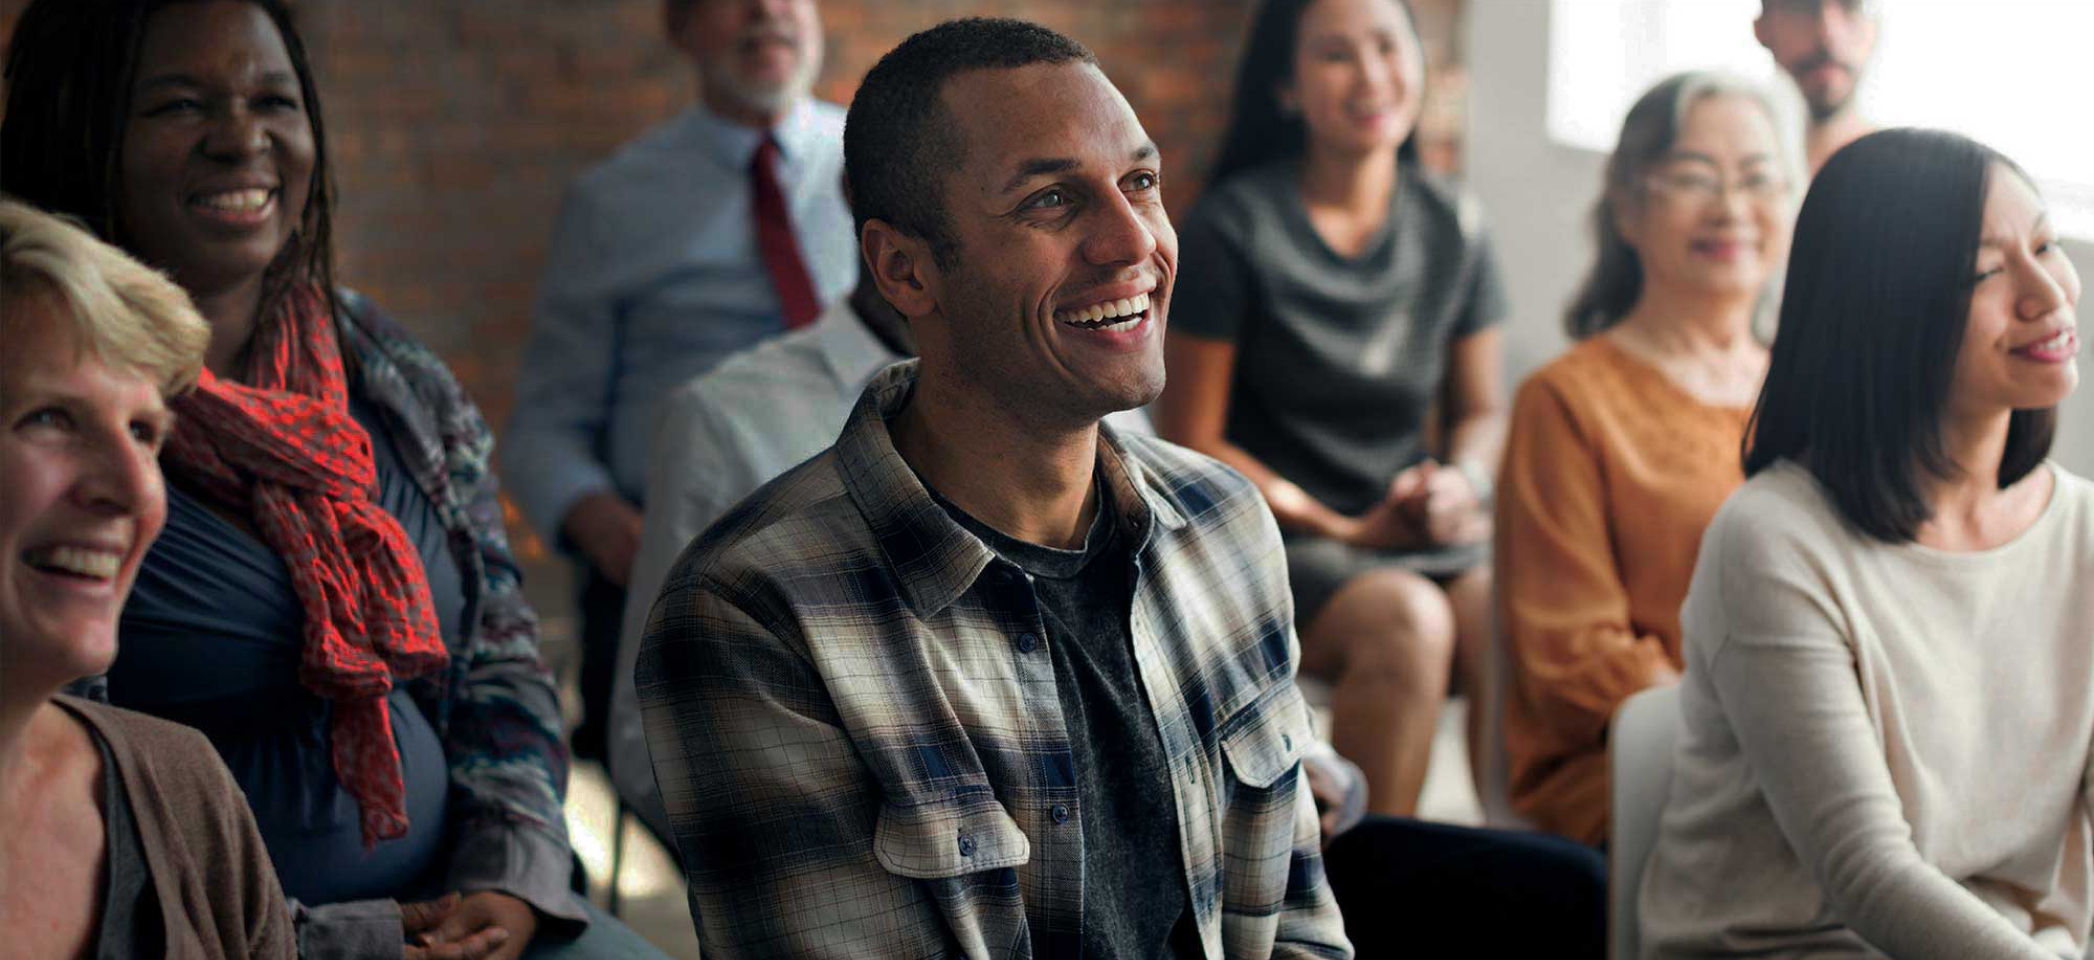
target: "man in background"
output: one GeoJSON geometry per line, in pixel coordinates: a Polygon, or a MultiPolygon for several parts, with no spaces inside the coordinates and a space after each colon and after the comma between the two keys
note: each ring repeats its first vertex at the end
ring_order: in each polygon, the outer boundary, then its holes
{"type": "Polygon", "coordinates": [[[1813,175],[1838,148],[1876,129],[1858,110],[1857,96],[1863,70],[1873,55],[1879,23],[1874,0],[1762,0],[1762,13],[1755,23],[1755,36],[1798,87],[1809,113],[1805,144],[1810,169],[1813,175]]]}
{"type": "Polygon", "coordinates": [[[602,756],[623,596],[639,546],[648,447],[660,397],[728,356],[776,334],[813,323],[824,305],[841,297],[855,280],[856,246],[841,186],[843,109],[809,96],[821,66],[822,34],[814,0],[665,0],[666,35],[697,67],[701,102],[577,177],[567,194],[551,246],[533,333],[520,374],[516,409],[501,451],[504,476],[527,517],[551,544],[577,558],[584,571],[580,603],[584,721],[573,737],[578,756],[602,756]]]}

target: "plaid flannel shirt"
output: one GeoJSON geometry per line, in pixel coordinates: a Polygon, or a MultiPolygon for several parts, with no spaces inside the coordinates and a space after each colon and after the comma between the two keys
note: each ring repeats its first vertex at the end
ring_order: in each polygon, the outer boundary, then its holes
{"type": "MultiPolygon", "coordinates": [[[[834,447],[758,490],[700,537],[674,565],[648,623],[636,679],[656,773],[689,883],[689,900],[707,958],[1072,958],[1079,951],[1084,875],[1083,811],[1040,607],[1026,575],[958,526],[933,500],[893,447],[885,422],[906,404],[917,369],[905,361],[873,379],[834,447]]],[[[1293,677],[1298,653],[1278,528],[1252,485],[1212,461],[1160,441],[1104,431],[1099,460],[1137,565],[1132,625],[1135,658],[1171,768],[1182,860],[1154,868],[1182,872],[1207,958],[1351,957],[1337,908],[1323,876],[1316,816],[1299,761],[1313,734],[1293,677]]]]}

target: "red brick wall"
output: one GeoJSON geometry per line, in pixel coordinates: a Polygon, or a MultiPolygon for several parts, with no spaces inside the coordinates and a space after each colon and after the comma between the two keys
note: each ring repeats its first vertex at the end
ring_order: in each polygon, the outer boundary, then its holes
{"type": "MultiPolygon", "coordinates": [[[[341,200],[336,222],[340,278],[368,293],[443,353],[497,425],[506,420],[546,244],[564,184],[581,169],[693,100],[694,69],[660,38],[660,0],[294,0],[318,72],[341,200]]],[[[1092,46],[1162,147],[1174,171],[1170,208],[1179,213],[1193,197],[1225,122],[1234,66],[1255,0],[823,0],[828,52],[819,95],[847,103],[858,79],[882,53],[909,33],[956,15],[995,14],[1036,18],[1092,46]]],[[[1426,125],[1429,160],[1450,168],[1458,161],[1462,71],[1452,58],[1461,0],[1414,0],[1434,72],[1426,125]]],[[[7,37],[26,0],[0,0],[0,37],[7,37]]]]}

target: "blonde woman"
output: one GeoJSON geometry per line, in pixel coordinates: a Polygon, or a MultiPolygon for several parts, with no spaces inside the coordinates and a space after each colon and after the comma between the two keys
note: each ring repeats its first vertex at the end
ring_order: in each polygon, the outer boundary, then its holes
{"type": "Polygon", "coordinates": [[[292,957],[293,933],[286,902],[242,794],[205,738],[186,727],[58,693],[68,684],[104,672],[115,657],[118,617],[142,558],[166,519],[165,493],[156,457],[172,421],[165,398],[194,384],[209,331],[180,288],[71,225],[12,200],[0,200],[0,491],[0,761],[0,878],[0,930],[7,931],[9,955],[44,957],[292,957]]]}

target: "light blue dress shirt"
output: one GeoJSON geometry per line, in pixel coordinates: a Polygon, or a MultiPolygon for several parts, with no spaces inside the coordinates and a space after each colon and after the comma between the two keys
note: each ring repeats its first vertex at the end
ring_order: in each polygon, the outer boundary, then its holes
{"type": "MultiPolygon", "coordinates": [[[[636,504],[644,500],[648,449],[662,396],[731,355],[785,330],[779,298],[758,253],[751,211],[750,165],[764,132],[718,118],[700,105],[650,131],[574,181],[561,209],[544,276],[534,330],[521,368],[515,410],[500,452],[505,482],[528,518],[550,542],[560,543],[559,523],[577,500],[610,489],[636,504]]],[[[780,145],[779,178],[801,253],[823,304],[839,301],[856,282],[857,245],[842,187],[842,108],[809,98],[770,131],[780,145]]]]}

